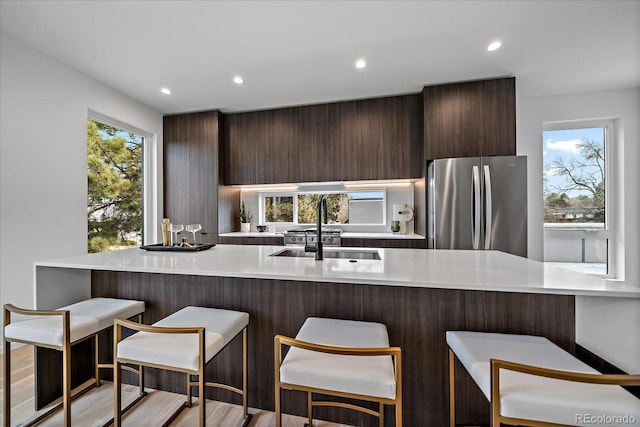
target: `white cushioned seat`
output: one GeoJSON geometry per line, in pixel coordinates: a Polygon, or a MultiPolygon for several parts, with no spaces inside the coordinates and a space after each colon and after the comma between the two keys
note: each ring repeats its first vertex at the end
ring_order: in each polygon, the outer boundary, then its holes
{"type": "MultiPolygon", "coordinates": [[[[370,356],[366,357],[328,354],[293,347],[289,350],[280,367],[280,379],[283,383],[362,395],[392,399],[396,399],[396,388],[394,368],[391,356],[370,356]]],[[[385,325],[378,323],[310,317],[305,321],[296,337],[297,340],[333,346],[360,348],[378,348],[389,347],[388,335],[385,325]]]]}
{"type": "MultiPolygon", "coordinates": [[[[92,298],[57,309],[56,311],[63,311],[68,310],[70,314],[70,343],[87,337],[113,325],[113,320],[117,317],[128,318],[138,314],[144,312],[144,302],[109,298],[92,298]]],[[[36,316],[27,319],[14,322],[5,327],[5,336],[10,339],[29,341],[46,345],[63,346],[62,316],[36,316]]]]}
{"type": "MultiPolygon", "coordinates": [[[[604,416],[614,419],[619,416],[621,420],[627,420],[632,416],[640,426],[640,401],[620,386],[589,384],[542,377],[512,371],[500,370],[500,391],[501,415],[509,417],[520,418],[571,425],[581,424],[576,417],[581,414],[596,417],[604,416]]],[[[582,373],[599,374],[599,372],[585,364],[544,337],[506,334],[457,331],[447,331],[446,338],[448,345],[487,398],[491,397],[491,376],[490,359],[497,359],[551,369],[582,373]]]]}
{"type": "MultiPolygon", "coordinates": [[[[5,327],[4,332],[6,338],[32,342],[41,344],[61,347],[63,344],[63,320],[62,316],[42,316],[16,322],[10,324],[5,327]]],[[[99,330],[97,319],[70,314],[70,342],[74,342],[93,334],[99,330]]]]}
{"type": "Polygon", "coordinates": [[[113,322],[115,318],[120,318],[127,319],[135,316],[145,311],[145,305],[144,301],[97,297],[66,306],[58,310],[69,310],[71,314],[96,319],[100,330],[113,326],[113,322]]]}
{"type": "MultiPolygon", "coordinates": [[[[138,332],[118,342],[117,353],[117,358],[127,360],[191,370],[198,370],[199,355],[198,334],[167,334],[143,332],[138,332]]],[[[188,306],[153,324],[153,326],[172,327],[205,327],[205,363],[211,359],[229,342],[249,324],[249,313],[219,309],[188,306]]]]}

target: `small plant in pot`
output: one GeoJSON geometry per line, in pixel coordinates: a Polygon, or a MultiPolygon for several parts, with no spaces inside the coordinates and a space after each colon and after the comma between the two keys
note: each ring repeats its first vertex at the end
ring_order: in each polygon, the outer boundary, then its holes
{"type": "Polygon", "coordinates": [[[244,232],[249,232],[250,230],[250,223],[252,219],[252,216],[250,212],[245,206],[244,200],[241,205],[240,217],[241,225],[241,231],[244,232]]]}

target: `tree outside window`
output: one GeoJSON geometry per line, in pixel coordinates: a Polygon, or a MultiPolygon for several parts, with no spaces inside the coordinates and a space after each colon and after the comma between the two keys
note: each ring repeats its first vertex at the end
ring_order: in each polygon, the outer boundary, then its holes
{"type": "Polygon", "coordinates": [[[89,119],[87,123],[88,185],[87,213],[88,219],[88,253],[104,252],[142,244],[143,204],[142,190],[143,178],[143,137],[89,119]]]}
{"type": "Polygon", "coordinates": [[[544,132],[545,146],[544,193],[544,220],[546,224],[565,224],[588,223],[589,228],[597,227],[604,228],[605,220],[605,159],[604,128],[592,128],[556,130],[544,132]]]}
{"type": "Polygon", "coordinates": [[[270,224],[280,223],[301,224],[311,225],[316,223],[317,204],[320,195],[324,195],[327,205],[327,219],[329,224],[370,224],[380,225],[385,223],[385,191],[364,190],[363,191],[329,192],[293,192],[277,194],[262,194],[260,199],[262,204],[261,209],[263,216],[259,222],[270,224]]]}
{"type": "Polygon", "coordinates": [[[612,239],[610,202],[606,188],[612,184],[607,181],[607,143],[609,136],[609,126],[603,122],[585,122],[583,127],[576,123],[556,123],[546,128],[543,133],[543,146],[544,168],[543,174],[544,220],[544,246],[545,262],[553,262],[563,267],[598,275],[609,275],[609,270],[611,237],[612,239]]]}

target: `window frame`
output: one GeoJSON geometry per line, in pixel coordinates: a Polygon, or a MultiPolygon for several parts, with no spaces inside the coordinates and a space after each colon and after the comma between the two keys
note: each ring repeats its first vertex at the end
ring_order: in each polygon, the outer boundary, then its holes
{"type": "Polygon", "coordinates": [[[301,223],[298,222],[298,196],[302,194],[332,194],[355,193],[382,193],[382,223],[364,223],[354,224],[350,223],[344,224],[352,227],[388,226],[387,213],[387,189],[382,188],[380,189],[365,189],[354,191],[349,189],[333,190],[312,190],[306,191],[302,190],[292,191],[258,191],[258,201],[259,219],[260,223],[269,226],[310,226],[315,224],[301,223]],[[293,222],[267,222],[265,219],[265,197],[293,197],[293,222]]]}
{"type": "Polygon", "coordinates": [[[143,178],[142,192],[143,204],[142,239],[142,245],[149,243],[158,241],[159,217],[159,211],[158,207],[159,201],[159,197],[157,184],[158,180],[159,169],[157,135],[127,123],[102,114],[92,110],[88,110],[87,118],[121,130],[126,132],[130,132],[143,138],[142,172],[143,178]]]}
{"type": "MultiPolygon", "coordinates": [[[[607,274],[590,273],[595,276],[611,279],[618,277],[616,269],[616,251],[612,250],[615,244],[617,224],[616,223],[617,209],[615,187],[616,189],[616,176],[613,172],[615,167],[616,151],[616,128],[614,119],[592,119],[590,120],[578,120],[543,123],[542,132],[543,137],[545,131],[550,131],[589,128],[604,128],[604,138],[605,170],[604,174],[605,184],[605,220],[603,229],[561,229],[547,228],[543,221],[543,249],[547,237],[556,238],[578,238],[588,240],[594,240],[605,239],[607,250],[607,274]]],[[[541,150],[545,151],[545,142],[543,138],[541,150]]],[[[543,173],[544,171],[544,155],[543,157],[543,173]]],[[[544,204],[544,190],[542,196],[544,204]]]]}
{"type": "Polygon", "coordinates": [[[270,225],[280,225],[295,224],[296,222],[298,206],[297,201],[297,196],[296,192],[280,191],[274,192],[258,192],[259,210],[259,223],[269,226],[270,225]],[[293,197],[293,218],[294,222],[269,222],[265,221],[265,216],[266,212],[265,207],[265,197],[293,197]]]}

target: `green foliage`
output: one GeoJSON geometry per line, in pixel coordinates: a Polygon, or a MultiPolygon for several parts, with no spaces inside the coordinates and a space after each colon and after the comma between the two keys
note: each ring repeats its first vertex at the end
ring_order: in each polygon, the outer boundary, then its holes
{"type": "Polygon", "coordinates": [[[243,201],[241,205],[240,219],[241,223],[250,223],[252,219],[252,214],[251,214],[249,209],[246,209],[244,201],[243,201]]]}
{"type": "Polygon", "coordinates": [[[89,253],[96,253],[108,251],[112,245],[112,241],[107,238],[102,236],[96,235],[97,236],[90,237],[88,241],[88,249],[89,253]]]}
{"type": "MultiPolygon", "coordinates": [[[[333,194],[326,194],[325,199],[327,200],[328,214],[328,223],[344,223],[348,221],[348,204],[349,198],[346,193],[337,193],[333,194]]],[[[317,202],[319,198],[319,194],[300,194],[298,197],[298,224],[312,224],[316,223],[317,202]]]]}
{"type": "Polygon", "coordinates": [[[294,200],[293,196],[265,196],[265,222],[293,222],[293,212],[294,200]]]}
{"type": "Polygon", "coordinates": [[[88,198],[87,203],[88,227],[88,249],[90,253],[101,252],[117,247],[135,245],[141,233],[143,204],[142,193],[142,139],[132,134],[128,134],[111,127],[88,119],[87,129],[88,198]]]}

